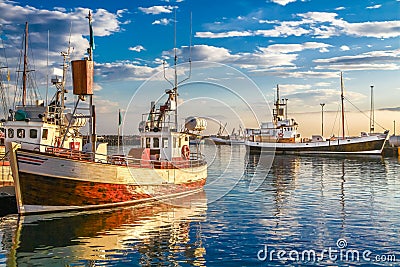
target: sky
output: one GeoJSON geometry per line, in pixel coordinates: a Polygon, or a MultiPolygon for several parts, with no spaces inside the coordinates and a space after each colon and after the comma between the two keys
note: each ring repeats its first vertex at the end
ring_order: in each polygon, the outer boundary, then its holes
{"type": "MultiPolygon", "coordinates": [[[[189,115],[201,116],[208,119],[208,133],[215,133],[221,122],[230,133],[235,128],[257,127],[260,122],[269,121],[278,83],[281,98],[288,99],[288,116],[296,119],[304,136],[321,133],[321,103],[325,103],[324,110],[325,135],[336,134],[339,125],[337,113],[340,108],[340,72],[343,72],[345,92],[346,123],[349,134],[356,135],[369,129],[370,93],[373,84],[375,115],[375,130],[382,132],[384,128],[393,131],[393,120],[400,122],[400,0],[375,0],[334,1],[322,0],[273,0],[227,1],[193,0],[129,1],[8,1],[0,0],[0,65],[10,70],[9,104],[13,102],[18,73],[25,21],[29,23],[29,63],[34,81],[42,98],[51,98],[54,88],[47,89],[47,76],[63,63],[59,52],[70,50],[72,60],[83,58],[89,45],[87,13],[91,10],[93,17],[95,76],[95,101],[99,134],[113,134],[117,132],[119,108],[124,115],[123,134],[138,133],[137,126],[152,101],[159,100],[162,104],[164,91],[171,88],[174,79],[173,60],[176,52],[178,68],[180,124],[189,115]]],[[[67,99],[71,105],[75,98],[71,94],[67,99]]]]}

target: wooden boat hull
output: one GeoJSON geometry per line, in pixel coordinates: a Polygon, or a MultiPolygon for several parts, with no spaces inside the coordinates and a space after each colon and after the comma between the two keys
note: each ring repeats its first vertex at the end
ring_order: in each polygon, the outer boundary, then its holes
{"type": "Polygon", "coordinates": [[[374,155],[379,155],[381,154],[386,140],[387,134],[380,135],[376,135],[364,137],[350,138],[342,140],[341,138],[333,141],[314,142],[302,143],[283,143],[261,142],[256,142],[246,141],[246,147],[249,152],[270,152],[278,154],[351,154],[374,155]]]}
{"type": "Polygon", "coordinates": [[[15,150],[11,155],[11,166],[16,178],[16,190],[18,209],[20,214],[51,212],[69,210],[78,210],[102,208],[106,207],[128,205],[145,201],[156,200],[190,194],[202,189],[206,181],[207,173],[206,165],[198,166],[189,166],[181,168],[157,169],[149,167],[129,167],[125,165],[115,165],[63,158],[45,153],[21,150],[15,150]]]}

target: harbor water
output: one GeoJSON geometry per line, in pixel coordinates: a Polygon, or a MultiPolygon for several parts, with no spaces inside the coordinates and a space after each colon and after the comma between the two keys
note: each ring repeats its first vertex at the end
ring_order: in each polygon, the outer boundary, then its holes
{"type": "Polygon", "coordinates": [[[174,203],[156,202],[134,206],[97,211],[75,212],[25,216],[10,215],[0,218],[0,266],[306,266],[398,266],[400,262],[400,166],[398,158],[365,157],[304,157],[284,155],[263,158],[258,155],[248,155],[244,146],[212,146],[204,145],[204,152],[209,163],[208,178],[204,191],[178,200],[174,203]]]}

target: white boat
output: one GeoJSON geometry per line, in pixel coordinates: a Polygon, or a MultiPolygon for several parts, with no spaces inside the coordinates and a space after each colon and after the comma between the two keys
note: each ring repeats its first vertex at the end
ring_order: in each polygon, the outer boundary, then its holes
{"type": "MultiPolygon", "coordinates": [[[[72,68],[74,87],[74,94],[78,96],[76,107],[81,99],[89,99],[89,116],[91,142],[88,146],[88,151],[62,148],[53,145],[33,144],[29,146],[22,142],[18,145],[14,142],[7,142],[10,153],[10,162],[15,183],[18,211],[22,214],[77,210],[95,209],[134,204],[146,201],[151,201],[187,195],[202,190],[207,178],[207,165],[202,154],[191,152],[189,146],[189,133],[178,131],[177,110],[178,88],[176,80],[174,88],[166,91],[167,102],[157,105],[152,101],[149,114],[142,114],[145,119],[144,130],[141,134],[141,147],[131,149],[128,155],[118,155],[110,156],[95,149],[89,150],[97,147],[96,142],[94,108],[92,101],[93,88],[92,87],[93,75],[92,44],[90,45],[88,59],[72,61],[72,68]]],[[[89,24],[91,29],[91,16],[89,12],[89,24]]],[[[177,64],[175,56],[175,72],[177,64]]]]}
{"type": "Polygon", "coordinates": [[[258,152],[266,151],[283,154],[343,154],[381,155],[382,151],[389,132],[369,134],[363,131],[360,136],[354,137],[345,136],[344,125],[344,112],[343,78],[341,74],[341,80],[342,118],[342,136],[326,138],[320,135],[314,135],[310,138],[303,138],[298,131],[298,124],[293,118],[287,119],[287,103],[280,100],[279,95],[279,85],[277,88],[277,98],[273,112],[273,118],[271,122],[262,123],[259,129],[246,129],[246,137],[245,144],[247,149],[251,152],[258,152]]]}

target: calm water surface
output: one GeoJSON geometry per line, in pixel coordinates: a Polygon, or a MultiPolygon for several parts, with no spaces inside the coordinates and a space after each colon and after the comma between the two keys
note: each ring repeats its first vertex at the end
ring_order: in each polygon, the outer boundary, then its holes
{"type": "Polygon", "coordinates": [[[0,218],[0,266],[189,266],[269,266],[274,265],[309,266],[398,266],[400,262],[400,164],[398,158],[349,158],[276,156],[271,166],[269,159],[246,155],[245,146],[219,147],[204,146],[207,160],[210,164],[208,181],[204,192],[178,200],[174,203],[154,203],[132,207],[91,212],[28,216],[21,218],[15,215],[0,218]],[[397,262],[390,262],[396,257],[397,262]]]}

